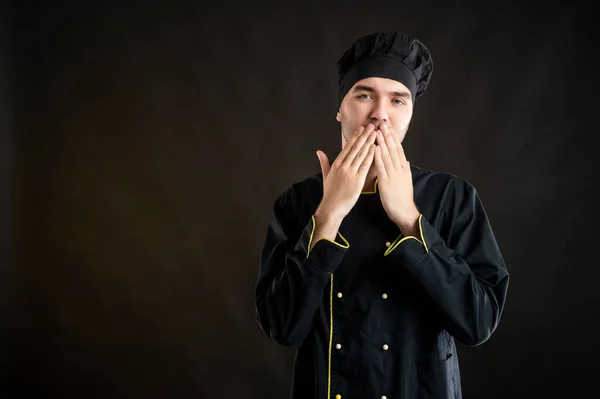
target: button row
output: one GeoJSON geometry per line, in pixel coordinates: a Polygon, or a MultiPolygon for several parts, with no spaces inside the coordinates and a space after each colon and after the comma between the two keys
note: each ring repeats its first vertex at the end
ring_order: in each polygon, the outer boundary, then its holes
{"type": "MultiPolygon", "coordinates": [[[[387,351],[389,348],[390,347],[386,344],[385,344],[383,345],[382,346],[382,350],[387,351]]],[[[343,346],[339,343],[338,342],[335,346],[336,349],[340,350],[342,347],[343,346]]]]}
{"type": "MultiPolygon", "coordinates": [[[[387,351],[390,347],[386,344],[382,345],[382,350],[387,351]]],[[[340,350],[343,346],[339,343],[335,345],[335,349],[340,350]]],[[[387,299],[388,297],[387,293],[384,293],[381,295],[382,299],[387,299]]],[[[337,298],[342,298],[343,296],[344,295],[340,292],[337,293],[337,298]]],[[[335,399],[342,399],[342,396],[338,393],[335,397],[335,399]]],[[[385,246],[389,248],[391,244],[389,241],[385,243],[385,246]]],[[[387,399],[387,396],[383,395],[380,399],[387,399]]]]}
{"type": "MultiPolygon", "coordinates": [[[[384,293],[381,295],[382,299],[386,299],[388,298],[388,294],[386,293],[384,293]]],[[[342,292],[338,292],[337,294],[337,298],[340,298],[340,300],[343,296],[342,292]]]]}
{"type": "MultiPolygon", "coordinates": [[[[338,399],[342,399],[342,396],[339,394],[337,394],[335,398],[338,399]]],[[[387,396],[383,395],[380,399],[387,399],[387,396]]]]}

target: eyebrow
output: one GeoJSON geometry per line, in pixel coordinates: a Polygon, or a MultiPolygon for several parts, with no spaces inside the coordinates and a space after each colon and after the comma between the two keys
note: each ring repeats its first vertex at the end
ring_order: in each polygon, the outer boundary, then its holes
{"type": "MultiPolygon", "coordinates": [[[[376,91],[375,89],[369,86],[363,85],[357,85],[353,90],[353,92],[363,91],[373,93],[377,92],[376,91]]],[[[411,98],[411,96],[410,92],[406,91],[402,90],[404,91],[393,91],[389,93],[393,96],[400,97],[411,98]]]]}

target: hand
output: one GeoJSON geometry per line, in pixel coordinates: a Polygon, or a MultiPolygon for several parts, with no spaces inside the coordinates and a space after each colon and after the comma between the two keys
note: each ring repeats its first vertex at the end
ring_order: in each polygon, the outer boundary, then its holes
{"type": "Polygon", "coordinates": [[[340,222],[350,211],[357,201],[364,186],[365,180],[374,158],[375,148],[374,144],[376,137],[373,123],[363,127],[359,127],[351,139],[345,146],[331,166],[325,152],[318,150],[317,154],[323,175],[323,198],[314,216],[322,216],[326,219],[333,219],[340,222]]]}
{"type": "Polygon", "coordinates": [[[417,236],[418,230],[418,220],[420,213],[414,201],[414,192],[410,164],[407,160],[402,146],[396,134],[387,123],[382,123],[377,134],[377,142],[378,146],[375,152],[374,161],[378,178],[378,189],[383,206],[388,216],[399,228],[404,236],[417,236]]]}

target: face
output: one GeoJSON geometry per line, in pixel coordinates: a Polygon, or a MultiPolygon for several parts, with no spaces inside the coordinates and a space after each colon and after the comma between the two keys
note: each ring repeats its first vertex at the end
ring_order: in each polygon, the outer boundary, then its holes
{"type": "Polygon", "coordinates": [[[413,103],[410,92],[405,85],[397,81],[378,77],[359,80],[349,91],[344,98],[337,113],[336,118],[341,124],[342,142],[343,147],[352,137],[360,125],[365,127],[370,123],[374,123],[376,130],[381,122],[387,122],[402,143],[406,134],[412,117],[413,103]]]}

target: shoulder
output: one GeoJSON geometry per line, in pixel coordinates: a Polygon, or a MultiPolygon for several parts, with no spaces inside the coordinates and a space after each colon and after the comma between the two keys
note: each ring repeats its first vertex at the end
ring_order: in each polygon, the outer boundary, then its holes
{"type": "Polygon", "coordinates": [[[315,203],[318,205],[322,196],[323,178],[321,172],[298,180],[292,183],[281,192],[275,202],[276,207],[292,207],[296,212],[304,208],[313,208],[315,203]]]}
{"type": "Polygon", "coordinates": [[[323,187],[323,177],[321,173],[319,173],[307,177],[292,184],[288,189],[293,191],[296,197],[305,200],[309,200],[317,197],[321,198],[323,187]]]}
{"type": "Polygon", "coordinates": [[[475,185],[463,177],[457,175],[449,172],[429,169],[413,165],[411,165],[411,170],[415,187],[419,191],[425,193],[442,195],[446,198],[450,197],[461,202],[466,199],[475,199],[478,195],[475,185]]]}

